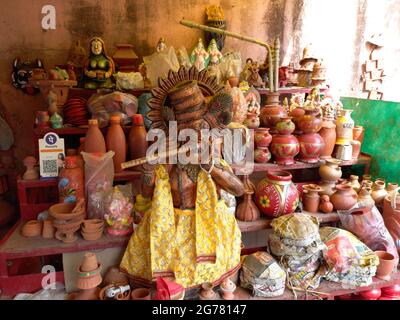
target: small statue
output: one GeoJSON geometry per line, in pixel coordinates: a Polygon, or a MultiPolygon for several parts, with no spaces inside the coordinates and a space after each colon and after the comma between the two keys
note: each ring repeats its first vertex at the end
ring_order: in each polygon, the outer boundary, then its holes
{"type": "Polygon", "coordinates": [[[256,114],[258,117],[260,114],[260,105],[255,97],[253,96],[250,101],[247,108],[248,113],[256,114]]]}
{"type": "Polygon", "coordinates": [[[22,179],[25,180],[35,180],[39,179],[39,174],[37,166],[36,168],[37,162],[36,158],[32,156],[27,156],[23,161],[23,162],[27,169],[23,175],[22,179]]]}
{"type": "Polygon", "coordinates": [[[90,40],[90,53],[89,57],[86,61],[84,67],[84,78],[85,88],[90,89],[107,88],[109,89],[113,87],[112,75],[115,73],[115,65],[113,60],[107,55],[104,42],[101,38],[95,37],[90,40]]]}
{"type": "Polygon", "coordinates": [[[196,48],[194,48],[191,54],[190,59],[191,63],[196,67],[199,72],[207,68],[209,61],[210,58],[208,53],[205,49],[201,38],[200,37],[197,45],[196,48]]]}
{"type": "Polygon", "coordinates": [[[236,290],[236,286],[233,281],[232,281],[228,278],[227,278],[222,282],[220,287],[223,293],[223,299],[226,300],[233,300],[234,298],[234,291],[236,290]]]}
{"type": "Polygon", "coordinates": [[[221,52],[219,50],[216,43],[215,39],[212,39],[208,47],[208,51],[207,49],[210,59],[210,65],[214,65],[219,64],[223,56],[221,52]]]}
{"type": "Polygon", "coordinates": [[[165,42],[165,39],[164,38],[160,38],[157,44],[156,48],[156,52],[159,53],[163,51],[167,48],[167,46],[165,42]]]}
{"type": "Polygon", "coordinates": [[[177,55],[178,61],[180,66],[182,66],[188,69],[192,66],[188,55],[186,49],[187,48],[182,47],[178,49],[176,53],[177,55]]]}
{"type": "Polygon", "coordinates": [[[246,81],[247,83],[247,79],[250,77],[251,73],[251,68],[253,63],[253,59],[249,58],[247,58],[246,61],[246,63],[241,73],[240,74],[240,81],[246,81]]]}

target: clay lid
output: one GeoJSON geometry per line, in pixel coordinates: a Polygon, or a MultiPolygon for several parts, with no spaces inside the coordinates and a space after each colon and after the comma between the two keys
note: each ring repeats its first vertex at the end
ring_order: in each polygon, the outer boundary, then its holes
{"type": "Polygon", "coordinates": [[[65,167],[68,168],[74,168],[78,167],[77,161],[77,157],[75,156],[68,156],[66,157],[65,158],[65,167]]]}
{"type": "Polygon", "coordinates": [[[121,117],[118,115],[112,115],[110,118],[110,122],[113,124],[120,124],[121,122],[121,117]]]}
{"type": "Polygon", "coordinates": [[[96,271],[100,268],[100,264],[97,260],[97,256],[93,253],[91,252],[87,252],[86,254],[85,252],[84,258],[79,269],[80,274],[81,273],[85,273],[86,272],[91,273],[96,271]]]}
{"type": "Polygon", "coordinates": [[[98,126],[98,120],[96,119],[89,119],[88,122],[89,126],[98,126]]]}
{"type": "Polygon", "coordinates": [[[139,114],[134,114],[132,117],[132,124],[137,125],[142,125],[144,124],[144,120],[143,115],[139,114]]]}

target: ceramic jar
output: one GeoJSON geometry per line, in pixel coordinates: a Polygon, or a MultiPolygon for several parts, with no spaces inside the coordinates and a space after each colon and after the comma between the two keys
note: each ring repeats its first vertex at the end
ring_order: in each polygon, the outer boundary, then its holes
{"type": "Polygon", "coordinates": [[[271,147],[271,151],[275,158],[277,164],[282,165],[287,165],[294,164],[294,157],[299,153],[300,149],[299,143],[296,137],[291,134],[294,131],[295,127],[293,123],[290,118],[281,118],[281,120],[277,122],[276,126],[279,134],[274,135],[272,139],[271,147]]]}
{"type": "Polygon", "coordinates": [[[254,142],[256,146],[257,147],[261,147],[265,148],[269,146],[272,140],[272,137],[270,133],[269,132],[270,129],[268,128],[259,128],[255,130],[254,137],[254,142]]]}
{"type": "Polygon", "coordinates": [[[148,147],[148,141],[146,140],[147,132],[144,125],[144,119],[143,115],[139,114],[132,115],[132,126],[130,130],[128,139],[129,149],[130,160],[134,160],[146,156],[146,152],[148,147]]]}
{"type": "Polygon", "coordinates": [[[88,153],[106,153],[106,145],[104,137],[98,126],[98,120],[96,119],[90,119],[89,122],[89,127],[85,137],[85,140],[84,151],[88,153]]]}
{"type": "Polygon", "coordinates": [[[319,174],[322,180],[325,181],[336,181],[341,178],[342,174],[342,171],[339,165],[341,163],[339,160],[335,159],[328,159],[330,160],[326,160],[325,164],[321,165],[319,169],[319,174]]]}
{"type": "Polygon", "coordinates": [[[348,210],[352,208],[357,202],[357,197],[353,192],[353,190],[351,186],[347,185],[337,185],[336,187],[336,191],[330,198],[332,203],[335,210],[348,210]]]}
{"type": "Polygon", "coordinates": [[[322,192],[323,190],[321,187],[315,184],[309,184],[303,186],[303,192],[302,196],[303,210],[313,213],[317,213],[319,208],[320,203],[320,199],[319,192],[322,192]]]}
{"type": "Polygon", "coordinates": [[[297,207],[299,202],[299,193],[292,181],[292,176],[289,172],[283,171],[271,171],[267,173],[267,177],[260,181],[256,189],[256,193],[255,202],[262,213],[270,217],[278,217],[285,214],[293,213],[297,207]]]}
{"type": "Polygon", "coordinates": [[[379,205],[383,204],[383,201],[388,194],[388,193],[385,189],[385,181],[383,180],[378,179],[374,182],[371,195],[375,202],[375,204],[379,205]]]}
{"type": "Polygon", "coordinates": [[[271,154],[268,148],[267,147],[263,148],[258,146],[254,152],[254,159],[256,163],[267,163],[271,158],[271,154]]]}
{"type": "Polygon", "coordinates": [[[307,163],[316,163],[319,161],[319,157],[325,147],[325,143],[321,136],[317,133],[309,133],[307,134],[303,134],[298,137],[298,139],[300,146],[300,161],[307,163]]]}
{"type": "Polygon", "coordinates": [[[112,115],[110,119],[111,124],[107,131],[106,140],[107,151],[114,151],[114,155],[113,159],[114,165],[114,172],[121,172],[122,170],[121,164],[126,161],[126,152],[127,154],[126,145],[126,141],[125,134],[121,126],[121,120],[120,116],[116,115],[116,116],[112,115]]]}
{"type": "Polygon", "coordinates": [[[341,111],[340,109],[340,114],[337,118],[336,123],[336,127],[337,137],[336,144],[342,145],[346,145],[350,144],[353,139],[353,134],[354,122],[352,118],[351,119],[351,114],[353,110],[342,109],[341,111]]]}
{"type": "Polygon", "coordinates": [[[333,121],[328,119],[324,118],[322,124],[321,130],[317,133],[321,136],[325,143],[325,145],[323,149],[322,150],[320,157],[322,159],[327,159],[331,158],[335,145],[336,141],[336,126],[333,121]]]}
{"type": "Polygon", "coordinates": [[[379,257],[379,264],[377,268],[376,275],[376,277],[383,280],[388,281],[391,279],[391,273],[392,273],[395,266],[396,260],[394,256],[388,252],[384,251],[377,251],[373,252],[379,257]]]}
{"type": "Polygon", "coordinates": [[[247,128],[251,129],[255,129],[259,127],[260,125],[260,120],[257,114],[251,113],[248,112],[246,118],[243,123],[247,128]]]}
{"type": "Polygon", "coordinates": [[[85,199],[84,170],[78,165],[78,159],[75,155],[70,157],[65,157],[65,168],[62,169],[59,175],[58,180],[59,202],[74,203],[81,199],[85,199]]]}
{"type": "Polygon", "coordinates": [[[352,188],[358,193],[359,192],[361,188],[361,184],[359,182],[359,177],[355,175],[350,175],[350,180],[352,188]]]}
{"type": "Polygon", "coordinates": [[[375,202],[371,196],[371,188],[367,187],[362,187],[358,194],[358,202],[360,206],[360,207],[364,207],[371,208],[375,205],[375,202]]]}
{"type": "Polygon", "coordinates": [[[259,210],[253,201],[253,196],[254,192],[250,191],[246,191],[244,195],[243,200],[237,207],[235,216],[238,220],[243,221],[249,222],[258,220],[260,217],[260,212],[259,210]]]}
{"type": "Polygon", "coordinates": [[[262,126],[271,128],[271,133],[276,133],[276,131],[275,126],[277,122],[279,122],[282,117],[286,117],[286,112],[282,106],[278,105],[267,105],[262,108],[260,116],[262,126]]]}
{"type": "Polygon", "coordinates": [[[305,112],[304,116],[299,119],[298,124],[299,127],[302,132],[306,134],[315,133],[319,132],[322,126],[322,120],[321,120],[319,111],[315,109],[306,109],[305,112]]]}
{"type": "Polygon", "coordinates": [[[319,210],[323,212],[324,213],[331,213],[333,210],[333,205],[330,201],[330,199],[328,195],[321,195],[320,197],[320,201],[319,210]]]}

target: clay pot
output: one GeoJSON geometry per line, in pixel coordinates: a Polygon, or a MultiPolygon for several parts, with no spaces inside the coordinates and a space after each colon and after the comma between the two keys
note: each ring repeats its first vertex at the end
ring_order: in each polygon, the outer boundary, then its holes
{"type": "Polygon", "coordinates": [[[231,280],[227,278],[221,284],[220,288],[222,292],[222,296],[224,300],[233,300],[235,296],[234,297],[234,292],[236,289],[236,285],[231,280]]]}
{"type": "Polygon", "coordinates": [[[134,160],[146,156],[146,152],[148,147],[148,142],[146,139],[147,132],[144,123],[144,119],[143,115],[139,114],[132,115],[132,126],[130,130],[128,140],[129,148],[130,160],[134,160]]]}
{"type": "Polygon", "coordinates": [[[83,198],[80,202],[76,203],[62,203],[54,205],[49,208],[49,212],[50,216],[51,216],[57,220],[69,221],[72,220],[83,220],[86,214],[85,205],[83,198]]]}
{"type": "Polygon", "coordinates": [[[366,180],[371,181],[372,181],[372,176],[369,174],[364,174],[362,177],[362,181],[366,180]]]}
{"type": "Polygon", "coordinates": [[[81,220],[74,222],[70,222],[66,223],[62,221],[61,223],[57,220],[56,219],[53,223],[54,226],[57,230],[55,234],[55,238],[66,243],[72,243],[78,240],[78,238],[75,234],[75,232],[79,230],[81,226],[82,220],[81,220]]]}
{"type": "Polygon", "coordinates": [[[353,140],[356,140],[360,142],[360,144],[362,144],[364,140],[364,135],[365,131],[363,126],[354,126],[353,131],[353,140]]]}
{"type": "Polygon", "coordinates": [[[293,109],[289,114],[289,115],[292,119],[292,120],[296,127],[296,128],[298,131],[295,132],[301,133],[301,131],[299,128],[299,121],[305,114],[305,109],[300,107],[293,109]]]}
{"type": "Polygon", "coordinates": [[[385,198],[388,194],[388,193],[385,189],[385,182],[381,180],[376,180],[373,186],[371,195],[375,202],[375,204],[379,204],[377,205],[383,204],[384,197],[385,198]]]}
{"type": "Polygon", "coordinates": [[[320,117],[319,111],[315,109],[306,109],[305,112],[304,116],[299,119],[298,124],[299,127],[302,132],[306,134],[317,133],[321,129],[322,125],[322,121],[320,117]]]}
{"type": "Polygon", "coordinates": [[[240,84],[239,78],[235,76],[232,76],[228,78],[229,85],[233,88],[234,87],[239,87],[239,82],[240,84]]]}
{"type": "Polygon", "coordinates": [[[280,101],[280,93],[278,92],[268,92],[266,95],[266,104],[269,105],[279,105],[280,101]]]}
{"type": "Polygon", "coordinates": [[[260,119],[261,117],[261,123],[263,127],[268,127],[271,129],[271,133],[276,133],[275,125],[281,118],[286,116],[286,112],[282,106],[278,105],[265,105],[261,110],[260,119]]]}
{"type": "Polygon", "coordinates": [[[90,252],[86,252],[88,253],[85,253],[83,260],[79,269],[80,272],[90,272],[98,269],[100,265],[98,262],[97,257],[94,253],[90,252]]]}
{"type": "Polygon", "coordinates": [[[246,119],[245,119],[243,123],[247,128],[252,129],[257,129],[260,125],[260,120],[258,115],[256,114],[251,113],[247,113],[246,119]]]}
{"type": "Polygon", "coordinates": [[[259,147],[254,151],[254,158],[255,162],[260,163],[267,163],[271,158],[271,154],[268,148],[267,147],[263,148],[259,147]]]}
{"type": "Polygon", "coordinates": [[[136,288],[138,289],[134,289],[131,294],[131,299],[134,300],[151,300],[151,293],[150,289],[144,288],[136,288]]]}
{"type": "Polygon", "coordinates": [[[354,139],[351,143],[352,147],[352,159],[356,160],[357,159],[358,159],[361,152],[361,143],[359,141],[355,140],[354,139]]]}
{"type": "Polygon", "coordinates": [[[323,190],[321,187],[315,184],[310,184],[306,185],[303,185],[303,192],[302,196],[303,210],[313,213],[317,213],[319,208],[320,201],[319,192],[322,192],[323,190]]]}
{"type": "Polygon", "coordinates": [[[27,222],[26,222],[22,228],[22,235],[26,237],[36,237],[41,235],[42,231],[42,224],[40,221],[36,220],[31,220],[27,222]]]}
{"type": "Polygon", "coordinates": [[[319,161],[319,157],[325,145],[325,143],[321,136],[317,133],[311,133],[305,134],[300,135],[298,139],[300,144],[300,161],[307,163],[316,163],[319,161]]]}
{"type": "Polygon", "coordinates": [[[75,155],[70,157],[65,157],[65,168],[62,169],[59,175],[58,182],[59,198],[59,202],[74,203],[81,199],[85,199],[84,170],[78,165],[78,159],[75,155]]]}
{"type": "Polygon", "coordinates": [[[333,205],[330,201],[330,199],[328,195],[321,195],[320,197],[320,201],[319,210],[325,213],[331,213],[333,210],[333,205]]]}
{"type": "Polygon", "coordinates": [[[260,212],[259,210],[253,201],[253,196],[254,192],[247,191],[244,195],[243,201],[237,206],[236,213],[235,215],[238,220],[243,221],[249,222],[258,220],[260,217],[260,212]]]}
{"type": "Polygon", "coordinates": [[[300,151],[299,143],[296,137],[291,134],[294,130],[295,127],[293,123],[290,118],[282,118],[277,124],[277,128],[281,130],[277,134],[273,136],[271,146],[271,151],[275,158],[277,164],[282,165],[289,165],[295,163],[294,158],[300,151]]]}
{"type": "Polygon", "coordinates": [[[358,202],[362,208],[363,207],[372,208],[375,204],[375,202],[371,196],[371,188],[367,187],[362,187],[358,194],[358,202]]]}
{"type": "Polygon", "coordinates": [[[361,184],[361,187],[366,187],[371,189],[371,193],[372,191],[373,182],[370,180],[363,180],[361,184]]]}
{"type": "Polygon", "coordinates": [[[98,219],[88,219],[83,221],[83,228],[88,232],[92,232],[97,231],[103,228],[104,226],[104,220],[98,219]]]}
{"type": "Polygon", "coordinates": [[[270,217],[277,217],[285,214],[289,214],[294,212],[298,205],[299,199],[299,193],[292,181],[292,176],[289,172],[283,171],[271,171],[267,173],[267,177],[260,181],[256,189],[256,193],[255,202],[262,213],[270,217]]]}
{"type": "Polygon", "coordinates": [[[255,130],[254,136],[254,140],[256,147],[267,148],[270,144],[272,140],[272,137],[270,133],[269,132],[270,129],[268,128],[259,128],[255,130]]]}
{"type": "Polygon", "coordinates": [[[110,121],[111,124],[107,131],[106,140],[107,151],[114,151],[113,164],[114,162],[114,172],[120,172],[123,170],[121,164],[126,161],[126,156],[127,152],[126,147],[126,141],[125,134],[121,126],[121,117],[117,115],[118,116],[111,116],[110,121]]]}
{"type": "Polygon", "coordinates": [[[42,237],[45,238],[50,239],[54,238],[55,230],[55,229],[51,220],[45,220],[44,222],[43,220],[42,237]]]}
{"type": "Polygon", "coordinates": [[[103,234],[103,229],[100,229],[102,230],[91,232],[86,232],[82,230],[81,233],[83,238],[88,241],[95,241],[101,238],[103,234]]]}
{"type": "Polygon", "coordinates": [[[98,120],[96,119],[91,119],[87,122],[89,123],[89,127],[85,137],[84,150],[85,152],[90,153],[106,153],[106,145],[104,137],[98,126],[98,120]]]}
{"type": "Polygon", "coordinates": [[[107,271],[104,277],[103,281],[103,285],[107,286],[110,285],[125,285],[129,284],[129,280],[127,276],[120,272],[119,268],[117,267],[110,267],[107,271]]]}
{"type": "Polygon", "coordinates": [[[334,149],[336,141],[336,125],[330,120],[324,119],[322,123],[322,126],[320,131],[318,132],[320,136],[321,136],[325,143],[324,147],[322,150],[320,157],[322,159],[330,159],[334,149]]]}
{"type": "Polygon", "coordinates": [[[352,208],[357,202],[357,196],[351,192],[353,192],[353,191],[352,187],[348,185],[337,185],[336,187],[336,191],[330,198],[332,203],[335,210],[348,210],[352,208]]]}
{"type": "Polygon", "coordinates": [[[335,191],[336,184],[335,181],[321,181],[321,183],[319,185],[322,187],[323,191],[322,190],[321,195],[328,195],[330,197],[335,191]]]}
{"type": "Polygon", "coordinates": [[[375,251],[375,253],[379,258],[379,264],[377,268],[376,275],[377,278],[387,281],[389,281],[391,277],[391,273],[392,273],[396,263],[396,261],[395,257],[391,254],[385,251],[375,251]]]}
{"type": "Polygon", "coordinates": [[[323,181],[336,181],[341,178],[342,174],[342,171],[340,167],[339,168],[340,161],[336,159],[328,159],[330,160],[326,160],[325,164],[321,165],[319,169],[319,174],[323,181]]]}
{"type": "Polygon", "coordinates": [[[350,178],[351,185],[354,190],[358,193],[359,192],[361,188],[361,184],[359,182],[359,177],[355,175],[351,175],[350,178]]]}
{"type": "Polygon", "coordinates": [[[349,145],[353,139],[353,134],[354,122],[352,118],[351,119],[351,114],[353,110],[349,110],[343,109],[344,110],[340,110],[340,114],[337,118],[336,123],[336,127],[337,137],[336,144],[341,145],[349,145]]]}

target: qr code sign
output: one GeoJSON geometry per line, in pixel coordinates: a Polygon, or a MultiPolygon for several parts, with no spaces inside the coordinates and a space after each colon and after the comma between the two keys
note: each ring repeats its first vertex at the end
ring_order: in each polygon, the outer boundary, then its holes
{"type": "Polygon", "coordinates": [[[58,171],[57,160],[42,160],[41,163],[41,175],[44,176],[58,176],[58,171]]]}

